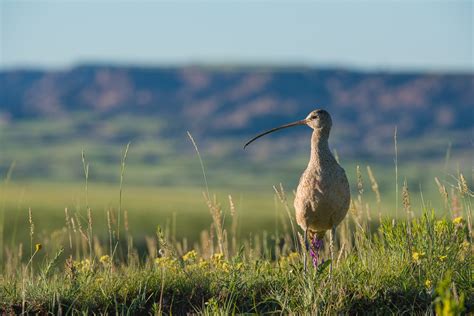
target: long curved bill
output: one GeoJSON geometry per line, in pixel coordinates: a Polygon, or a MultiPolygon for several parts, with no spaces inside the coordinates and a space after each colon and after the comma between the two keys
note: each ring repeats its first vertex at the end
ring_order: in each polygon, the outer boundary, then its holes
{"type": "Polygon", "coordinates": [[[302,120],[287,124],[271,129],[256,136],[250,140],[244,145],[244,149],[251,143],[257,139],[270,133],[283,129],[291,127],[300,125],[304,125],[306,124],[306,120],[302,120]]]}

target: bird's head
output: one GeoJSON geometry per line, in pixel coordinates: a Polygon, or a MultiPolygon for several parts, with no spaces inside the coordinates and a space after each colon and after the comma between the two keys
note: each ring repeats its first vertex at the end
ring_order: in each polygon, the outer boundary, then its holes
{"type": "Polygon", "coordinates": [[[329,132],[332,126],[332,120],[330,114],[325,110],[321,109],[317,109],[309,113],[307,117],[305,119],[305,124],[312,128],[313,130],[317,130],[321,131],[322,134],[329,134],[329,132]]]}
{"type": "Polygon", "coordinates": [[[328,137],[332,124],[332,120],[330,114],[325,110],[321,109],[317,109],[309,113],[305,119],[294,122],[277,127],[262,133],[256,136],[247,142],[244,146],[244,148],[257,139],[263,136],[276,131],[286,128],[301,125],[306,125],[310,127],[317,132],[323,137],[328,137]]]}

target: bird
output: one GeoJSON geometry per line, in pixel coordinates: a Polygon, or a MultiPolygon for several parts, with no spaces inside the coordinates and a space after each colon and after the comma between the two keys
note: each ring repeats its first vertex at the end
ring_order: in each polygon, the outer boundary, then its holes
{"type": "Polygon", "coordinates": [[[326,232],[330,229],[330,250],[331,254],[330,275],[332,274],[332,263],[334,259],[334,246],[336,234],[336,228],[345,217],[348,211],[351,197],[349,183],[345,171],[336,160],[329,148],[329,137],[332,126],[332,119],[329,113],[323,109],[316,109],[308,114],[305,119],[277,127],[257,135],[251,139],[244,145],[244,149],[251,143],[261,137],[279,130],[295,126],[306,125],[313,129],[311,140],[311,152],[308,164],[299,181],[296,192],[294,202],[296,221],[303,231],[306,250],[304,254],[304,270],[306,274],[306,252],[308,248],[313,259],[313,265],[317,268],[319,257],[319,251],[323,245],[323,238],[326,232]]]}

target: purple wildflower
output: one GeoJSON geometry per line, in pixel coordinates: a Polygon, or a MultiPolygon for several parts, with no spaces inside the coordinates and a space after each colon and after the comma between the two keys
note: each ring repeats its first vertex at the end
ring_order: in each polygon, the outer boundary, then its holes
{"type": "MultiPolygon", "coordinates": [[[[315,235],[312,241],[312,247],[310,247],[310,254],[312,258],[313,264],[314,267],[317,268],[319,259],[319,252],[323,245],[323,240],[317,238],[317,235],[315,235]]],[[[324,259],[323,261],[320,263],[324,263],[324,259]]]]}

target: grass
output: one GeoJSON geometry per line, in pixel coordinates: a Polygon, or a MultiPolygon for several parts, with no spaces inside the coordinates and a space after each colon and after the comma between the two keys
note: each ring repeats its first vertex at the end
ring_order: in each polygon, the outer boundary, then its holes
{"type": "MultiPolygon", "coordinates": [[[[53,229],[42,229],[46,215],[33,210],[28,218],[22,219],[16,230],[27,234],[29,241],[9,241],[4,248],[4,258],[0,280],[0,307],[4,313],[60,313],[177,314],[290,313],[333,314],[337,313],[366,314],[408,313],[413,314],[458,314],[474,310],[472,226],[472,195],[462,174],[453,180],[457,186],[449,191],[440,184],[446,215],[441,217],[426,202],[420,210],[414,210],[406,181],[400,191],[400,219],[380,219],[367,209],[380,207],[366,199],[360,167],[357,188],[349,214],[338,229],[332,275],[329,271],[329,260],[304,274],[301,247],[297,240],[300,235],[292,225],[293,217],[289,199],[281,187],[275,189],[273,213],[278,219],[277,225],[266,230],[252,228],[253,235],[243,235],[238,232],[253,218],[260,224],[265,221],[254,216],[244,220],[239,204],[230,196],[205,194],[203,198],[212,219],[203,228],[197,238],[178,238],[178,219],[158,227],[155,236],[147,235],[144,245],[137,245],[133,232],[136,223],[131,222],[125,201],[141,189],[115,187],[115,197],[123,206],[104,206],[104,221],[97,221],[96,201],[109,199],[101,193],[95,197],[94,186],[87,182],[87,203],[79,203],[66,213],[61,209],[62,225],[53,229]],[[118,213],[121,209],[122,221],[118,223],[118,213]],[[121,201],[122,188],[125,200],[121,201]]],[[[325,240],[324,258],[329,258],[329,240],[325,240]]],[[[371,188],[377,193],[376,179],[371,179],[371,188]]],[[[176,199],[186,196],[175,194],[176,199]]]]}
{"type": "MultiPolygon", "coordinates": [[[[356,207],[340,227],[333,272],[330,278],[327,264],[303,274],[302,255],[295,251],[291,242],[291,230],[281,233],[282,243],[270,243],[273,236],[257,235],[233,248],[231,231],[222,242],[209,231],[193,249],[183,241],[174,241],[166,231],[158,231],[154,239],[150,239],[147,256],[140,257],[132,244],[132,237],[128,235],[120,251],[94,239],[93,251],[87,247],[87,239],[91,237],[87,231],[74,231],[69,227],[55,236],[41,246],[35,247],[28,263],[22,263],[21,251],[7,251],[7,259],[0,282],[0,293],[3,312],[54,313],[106,313],[135,314],[139,313],[172,314],[195,313],[213,314],[281,312],[286,313],[319,313],[323,314],[346,313],[410,313],[425,314],[435,310],[456,314],[474,308],[472,269],[473,265],[470,218],[466,213],[453,219],[437,219],[431,211],[416,219],[382,222],[377,229],[371,231],[368,222],[356,207]],[[38,262],[38,254],[50,248],[49,253],[38,262]],[[69,248],[75,255],[65,256],[63,248],[69,248]],[[73,244],[67,245],[68,234],[72,234],[73,244]],[[350,221],[355,223],[355,229],[349,230],[350,221]]],[[[329,257],[327,246],[323,256],[329,257]]],[[[33,234],[33,243],[39,240],[33,234]]]]}
{"type": "MultiPolygon", "coordinates": [[[[115,314],[218,314],[251,313],[318,314],[433,314],[448,315],[474,312],[472,221],[472,193],[460,167],[454,173],[435,164],[396,166],[396,187],[393,182],[395,174],[383,165],[361,166],[344,164],[351,180],[353,191],[350,212],[338,228],[331,273],[328,237],[322,255],[327,261],[304,274],[301,234],[295,226],[292,205],[292,192],[286,193],[281,185],[262,191],[261,182],[274,183],[276,177],[262,178],[246,174],[234,159],[234,182],[258,181],[244,189],[225,185],[229,172],[207,172],[205,191],[191,187],[176,186],[175,178],[152,187],[145,179],[153,173],[142,163],[146,146],[139,142],[123,149],[113,146],[76,156],[80,169],[58,174],[59,183],[37,178],[13,181],[16,168],[4,168],[7,175],[0,192],[0,226],[2,233],[0,288],[0,313],[78,314],[82,313],[115,314]],[[207,187],[207,180],[220,188],[216,190],[207,187]],[[439,172],[437,182],[432,181],[435,168],[439,172]],[[103,167],[106,172],[97,178],[95,173],[103,167]],[[84,179],[81,185],[74,181],[79,174],[84,179]],[[143,155],[134,156],[135,145],[143,155]],[[113,186],[103,179],[116,181],[113,186]],[[108,152],[117,152],[118,158],[108,152]]],[[[288,169],[277,169],[278,178],[296,174],[302,163],[299,158],[288,162],[288,169]]],[[[267,174],[279,164],[255,165],[246,171],[262,167],[267,174]]],[[[194,157],[176,158],[175,165],[186,166],[194,157]]],[[[160,167],[162,174],[173,178],[174,168],[160,167]]],[[[49,148],[32,147],[47,159],[49,148]]],[[[70,160],[60,161],[61,169],[70,169],[70,160]]],[[[60,153],[66,144],[60,144],[52,153],[60,153]]],[[[9,155],[26,150],[17,147],[9,155]]],[[[207,166],[215,163],[203,157],[207,166]]],[[[76,150],[70,146],[66,156],[76,150]]],[[[289,187],[296,180],[289,178],[289,187]]]]}

